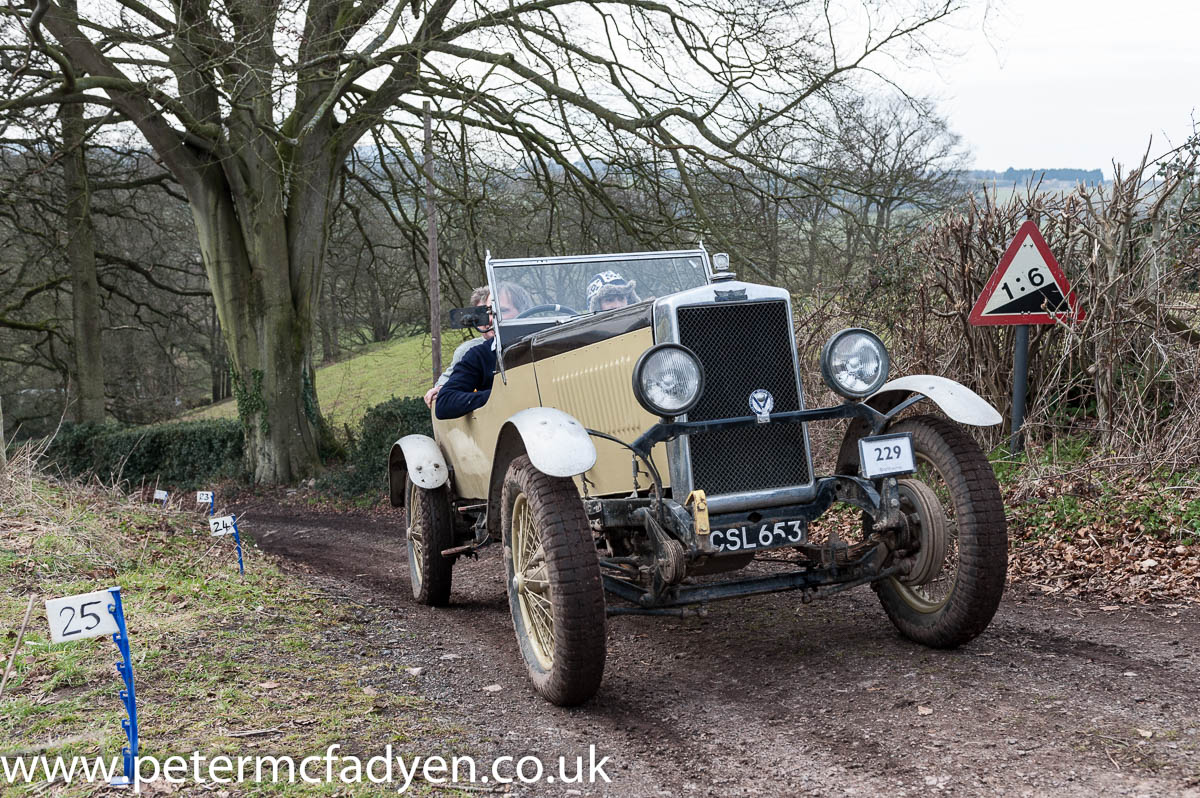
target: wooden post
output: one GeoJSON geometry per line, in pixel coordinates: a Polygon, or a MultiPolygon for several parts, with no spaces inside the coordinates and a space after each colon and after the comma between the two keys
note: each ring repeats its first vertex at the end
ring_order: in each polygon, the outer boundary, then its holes
{"type": "Polygon", "coordinates": [[[7,466],[6,441],[4,431],[4,424],[2,404],[2,397],[0,397],[0,471],[3,471],[7,466]]]}
{"type": "Polygon", "coordinates": [[[423,105],[424,113],[424,161],[428,247],[430,319],[432,358],[432,373],[435,382],[442,372],[440,323],[441,318],[437,218],[433,177],[432,125],[430,100],[426,100],[423,105]]]}
{"type": "Polygon", "coordinates": [[[2,696],[17,654],[21,646],[28,624],[34,604],[35,599],[35,595],[30,595],[26,613],[18,634],[15,645],[9,658],[2,677],[0,677],[0,698],[2,696]]]}

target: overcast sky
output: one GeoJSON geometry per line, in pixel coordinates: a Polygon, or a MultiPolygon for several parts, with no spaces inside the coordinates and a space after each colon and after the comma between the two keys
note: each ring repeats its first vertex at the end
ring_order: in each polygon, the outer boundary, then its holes
{"type": "Polygon", "coordinates": [[[1153,134],[1152,156],[1186,140],[1194,117],[1200,121],[1200,2],[1158,0],[1089,0],[993,0],[983,24],[980,13],[946,42],[958,55],[945,58],[934,72],[916,77],[918,88],[934,95],[953,129],[961,135],[974,155],[974,168],[1002,170],[1008,168],[1101,168],[1111,178],[1111,161],[1128,162],[1139,160],[1153,134]]]}

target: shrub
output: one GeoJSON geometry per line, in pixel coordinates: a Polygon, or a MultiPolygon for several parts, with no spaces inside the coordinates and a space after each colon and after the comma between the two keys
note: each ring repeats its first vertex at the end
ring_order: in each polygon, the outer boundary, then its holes
{"type": "Polygon", "coordinates": [[[67,477],[94,476],[106,481],[119,479],[129,484],[156,483],[178,489],[202,487],[213,479],[239,476],[243,471],[243,429],[238,420],[216,419],[135,427],[107,424],[64,425],[47,450],[46,455],[67,477]]]}
{"type": "Polygon", "coordinates": [[[322,486],[346,495],[381,494],[387,489],[387,460],[391,445],[400,437],[409,434],[432,435],[430,412],[420,397],[400,397],[372,406],[363,417],[358,439],[351,445],[346,469],[329,475],[322,486]]]}

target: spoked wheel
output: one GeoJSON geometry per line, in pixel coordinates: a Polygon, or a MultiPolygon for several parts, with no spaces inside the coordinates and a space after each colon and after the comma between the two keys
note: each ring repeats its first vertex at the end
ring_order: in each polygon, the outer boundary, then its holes
{"type": "Polygon", "coordinates": [[[601,683],[606,653],[606,615],[598,557],[581,500],[571,479],[551,477],[535,469],[525,455],[514,460],[507,471],[502,496],[502,532],[510,607],[520,650],[536,692],[553,703],[566,706],[582,703],[593,696],[601,683]]]}
{"type": "Polygon", "coordinates": [[[1007,563],[1007,529],[1001,495],[991,466],[974,440],[955,424],[936,416],[917,416],[898,423],[888,431],[912,433],[917,472],[911,478],[899,480],[901,508],[911,529],[922,542],[909,573],[877,583],[879,599],[891,621],[907,638],[935,648],[952,648],[969,641],[985,630],[997,610],[1004,588],[1007,563]]]}
{"type": "Polygon", "coordinates": [[[408,524],[406,538],[411,583],[414,597],[418,603],[431,606],[444,606],[448,604],[451,590],[453,559],[442,556],[441,551],[453,547],[453,529],[446,486],[430,490],[417,487],[406,476],[406,503],[408,524]]]}

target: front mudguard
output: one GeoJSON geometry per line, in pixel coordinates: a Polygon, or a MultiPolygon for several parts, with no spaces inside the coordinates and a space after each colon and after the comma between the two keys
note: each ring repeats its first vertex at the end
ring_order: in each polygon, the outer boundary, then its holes
{"type": "MultiPolygon", "coordinates": [[[[865,403],[886,416],[923,401],[932,401],[947,417],[961,424],[972,426],[993,426],[1003,422],[999,412],[975,392],[955,381],[935,375],[911,375],[888,382],[878,391],[866,399],[865,403]]],[[[848,474],[857,472],[858,452],[857,440],[871,433],[870,425],[864,419],[854,419],[848,426],[839,451],[836,473],[848,474]]],[[[883,428],[876,432],[883,433],[895,417],[889,416],[883,428]]]]}
{"type": "MultiPolygon", "coordinates": [[[[487,507],[499,509],[504,477],[512,461],[523,454],[527,455],[535,468],[545,474],[555,477],[574,477],[584,473],[594,467],[597,457],[596,448],[584,426],[570,414],[555,408],[536,407],[523,410],[510,417],[501,427],[493,457],[487,507]]],[[[488,531],[496,541],[500,539],[500,526],[499,513],[488,511],[487,516],[488,531]]]]}

